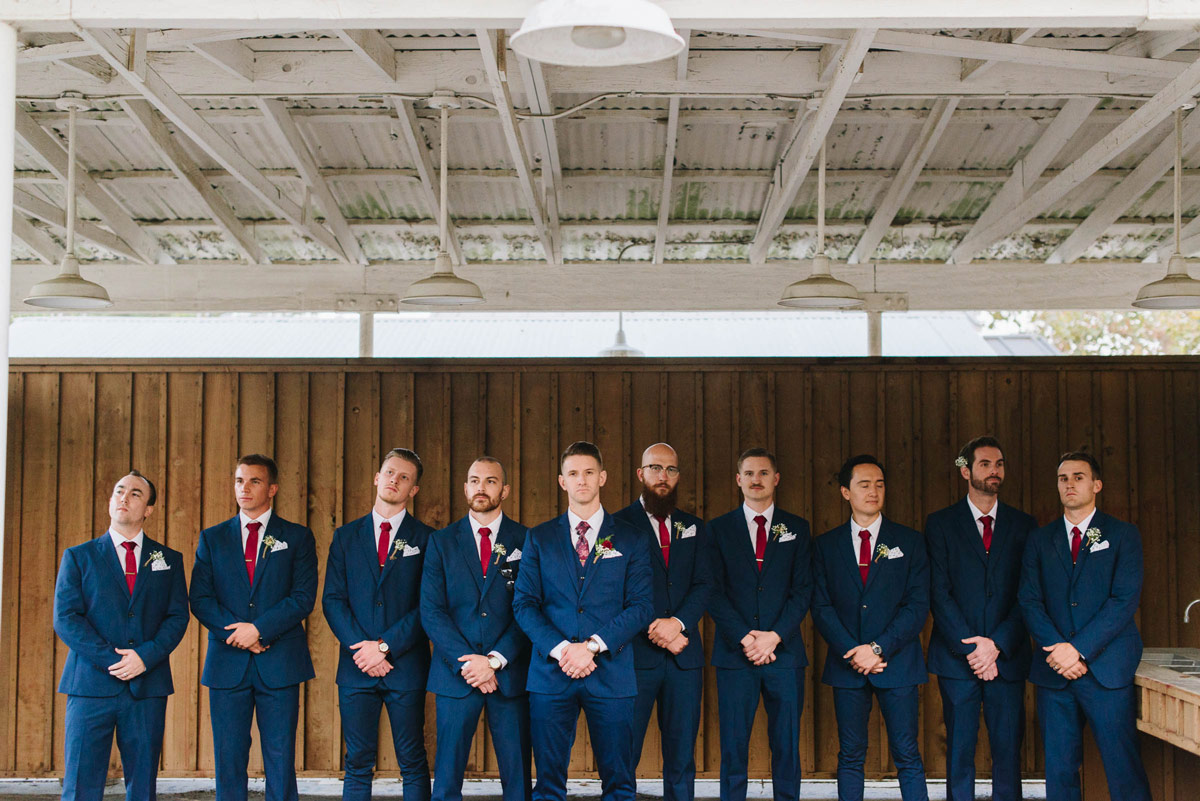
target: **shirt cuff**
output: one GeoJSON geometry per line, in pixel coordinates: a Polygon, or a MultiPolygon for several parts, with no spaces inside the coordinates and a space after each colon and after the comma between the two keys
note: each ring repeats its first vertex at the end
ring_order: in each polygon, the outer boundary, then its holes
{"type": "Polygon", "coordinates": [[[681,629],[681,633],[685,633],[687,630],[686,624],[678,617],[672,617],[673,620],[677,621],[680,625],[681,629]]]}
{"type": "Polygon", "coordinates": [[[503,670],[507,666],[508,662],[507,659],[499,652],[494,650],[489,652],[488,656],[490,657],[494,656],[499,660],[501,664],[500,669],[503,670]]]}
{"type": "Polygon", "coordinates": [[[557,662],[561,657],[563,652],[569,644],[568,640],[563,640],[549,652],[549,657],[557,662]]]}
{"type": "Polygon", "coordinates": [[[602,638],[597,635],[593,635],[590,639],[594,639],[598,643],[599,647],[599,652],[602,653],[608,651],[608,647],[607,646],[602,639],[602,638]]]}

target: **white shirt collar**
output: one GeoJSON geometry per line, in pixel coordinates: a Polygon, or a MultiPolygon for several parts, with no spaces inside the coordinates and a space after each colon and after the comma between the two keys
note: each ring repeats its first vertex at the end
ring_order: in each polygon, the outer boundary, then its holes
{"type": "Polygon", "coordinates": [[[373,529],[376,540],[378,539],[381,523],[387,521],[392,525],[389,534],[389,540],[394,538],[399,530],[407,512],[406,507],[397,514],[389,518],[384,518],[377,512],[373,509],[372,514],[373,529]]]}
{"type": "Polygon", "coordinates": [[[883,516],[879,513],[873,522],[864,528],[857,523],[852,516],[849,523],[853,546],[857,554],[861,544],[861,540],[859,535],[861,531],[865,530],[870,533],[870,549],[873,554],[878,542],[883,516]]]}
{"type": "Polygon", "coordinates": [[[773,503],[765,510],[761,512],[755,511],[744,502],[742,508],[746,520],[747,526],[753,536],[757,530],[757,525],[754,520],[756,516],[761,515],[766,518],[766,526],[769,532],[772,525],[775,504],[773,503]]]}
{"type": "MultiPolygon", "coordinates": [[[[503,521],[503,513],[500,512],[495,519],[487,524],[492,542],[494,543],[503,521]]],[[[478,547],[480,540],[480,529],[484,526],[472,515],[468,513],[467,518],[478,547]]]]}
{"type": "Polygon", "coordinates": [[[244,542],[248,533],[247,524],[256,520],[262,524],[259,533],[260,537],[265,534],[267,528],[273,512],[273,507],[271,507],[256,519],[250,517],[244,512],[239,512],[240,523],[244,542]]]}
{"type": "Polygon", "coordinates": [[[1064,514],[1063,520],[1065,525],[1065,530],[1068,537],[1068,543],[1073,535],[1071,533],[1072,528],[1078,527],[1080,532],[1085,535],[1098,509],[1093,508],[1093,511],[1082,521],[1078,524],[1071,523],[1064,514]]]}
{"type": "Polygon", "coordinates": [[[143,531],[139,531],[137,535],[131,540],[127,540],[124,536],[110,529],[108,531],[116,550],[124,565],[124,558],[127,551],[122,543],[130,541],[135,542],[134,554],[136,559],[140,559],[140,556],[145,536],[143,531]]]}
{"type": "MultiPolygon", "coordinates": [[[[589,526],[585,536],[589,546],[594,548],[598,533],[603,523],[604,517],[604,510],[602,506],[592,517],[586,520],[589,526]]],[[[568,517],[570,532],[570,541],[573,549],[577,538],[576,532],[580,522],[583,522],[583,518],[579,517],[575,512],[569,509],[568,512],[568,517]]]]}
{"type": "Polygon", "coordinates": [[[985,513],[978,508],[971,500],[968,495],[966,500],[973,519],[978,522],[980,517],[987,515],[991,517],[994,525],[997,519],[997,513],[999,505],[998,499],[990,511],[985,513]]]}

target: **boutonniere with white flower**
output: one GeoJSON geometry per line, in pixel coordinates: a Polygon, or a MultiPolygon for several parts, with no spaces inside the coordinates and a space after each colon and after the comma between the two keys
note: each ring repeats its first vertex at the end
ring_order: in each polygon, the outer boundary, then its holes
{"type": "Polygon", "coordinates": [[[879,543],[876,549],[875,554],[874,562],[877,562],[881,559],[888,558],[891,551],[889,547],[882,543],[879,543]]]}
{"type": "Polygon", "coordinates": [[[507,555],[507,550],[505,546],[497,542],[493,547],[493,553],[495,557],[493,564],[499,564],[501,558],[507,555]]]}
{"type": "Polygon", "coordinates": [[[684,533],[686,529],[684,525],[680,522],[676,521],[673,526],[674,530],[674,534],[676,539],[680,538],[684,533]]]}
{"type": "Polygon", "coordinates": [[[143,564],[143,567],[153,562],[158,561],[165,561],[162,551],[156,551],[158,550],[152,552],[143,564]]]}
{"type": "Polygon", "coordinates": [[[960,456],[956,458],[954,463],[956,467],[960,468],[964,468],[968,466],[968,462],[966,457],[960,456]]]}
{"type": "Polygon", "coordinates": [[[267,535],[262,541],[262,554],[260,558],[265,559],[267,554],[275,550],[275,547],[278,541],[273,536],[267,535]]]}
{"type": "Polygon", "coordinates": [[[793,541],[796,537],[795,533],[790,531],[785,524],[780,523],[772,526],[771,530],[774,538],[777,542],[782,543],[793,541]]]}
{"type": "Polygon", "coordinates": [[[393,545],[387,561],[392,561],[396,559],[399,553],[403,551],[407,545],[406,540],[400,539],[396,539],[393,543],[393,545]]]}
{"type": "Polygon", "coordinates": [[[1103,536],[1101,530],[1095,527],[1089,527],[1085,533],[1088,546],[1094,546],[1100,542],[1103,536]]]}

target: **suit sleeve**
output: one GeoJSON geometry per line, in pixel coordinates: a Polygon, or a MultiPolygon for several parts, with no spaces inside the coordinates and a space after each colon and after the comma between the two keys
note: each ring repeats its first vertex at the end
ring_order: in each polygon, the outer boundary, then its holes
{"type": "Polygon", "coordinates": [[[74,554],[68,549],[63,555],[55,587],[53,618],[54,630],[70,650],[105,672],[109,666],[119,661],[120,657],[115,651],[116,646],[99,634],[87,619],[87,609],[82,589],[82,575],[74,554]]]}
{"type": "Polygon", "coordinates": [[[814,622],[821,634],[839,658],[844,654],[861,644],[850,633],[842,623],[833,604],[828,586],[828,567],[822,548],[818,541],[814,546],[814,576],[812,609],[814,622]]]}
{"type": "Polygon", "coordinates": [[[220,634],[226,626],[241,621],[222,605],[216,596],[211,548],[207,532],[202,532],[198,546],[193,567],[190,594],[191,613],[211,632],[220,634]]]}
{"type": "Polygon", "coordinates": [[[809,528],[806,523],[801,531],[796,531],[797,552],[793,560],[788,596],[772,628],[785,644],[791,642],[798,634],[811,605],[813,580],[812,559],[812,540],[809,528]]]}
{"type": "Polygon", "coordinates": [[[695,543],[695,559],[691,585],[675,612],[675,616],[681,621],[688,632],[698,633],[698,626],[708,607],[714,588],[711,563],[711,534],[702,522],[697,527],[697,535],[695,543]]]}
{"type": "Polygon", "coordinates": [[[1041,578],[1041,563],[1039,551],[1039,537],[1031,535],[1028,539],[1023,554],[1021,579],[1018,594],[1018,598],[1025,624],[1036,644],[1043,647],[1066,641],[1046,611],[1041,578]]]}
{"type": "Polygon", "coordinates": [[[291,592],[259,616],[254,623],[259,632],[260,640],[269,645],[283,634],[301,623],[312,611],[315,605],[317,585],[317,561],[314,536],[308,527],[299,527],[301,534],[296,543],[297,551],[292,561],[291,592]]]}
{"type": "Polygon", "coordinates": [[[631,544],[630,555],[626,570],[624,589],[623,610],[595,633],[601,639],[611,652],[615,652],[627,644],[650,623],[654,615],[651,558],[647,541],[641,537],[632,537],[627,541],[631,544]]]}
{"type": "Polygon", "coordinates": [[[550,651],[566,638],[552,623],[542,610],[544,595],[541,575],[539,538],[530,535],[526,537],[527,547],[523,550],[522,563],[515,585],[513,604],[514,615],[518,623],[543,658],[549,658],[550,651]]]}
{"type": "Polygon", "coordinates": [[[734,607],[728,596],[730,590],[725,559],[726,554],[720,552],[720,545],[717,541],[717,533],[713,532],[714,545],[710,561],[714,584],[709,604],[709,614],[717,625],[717,634],[725,638],[731,647],[740,649],[742,640],[753,628],[734,607]]]}
{"type": "Polygon", "coordinates": [[[190,619],[188,603],[188,594],[181,557],[171,569],[172,576],[166,614],[155,636],[134,648],[148,671],[165,660],[181,641],[186,631],[190,619]]]}
{"type": "Polygon", "coordinates": [[[420,615],[422,626],[436,649],[453,664],[460,656],[475,653],[459,630],[449,612],[448,588],[442,550],[439,541],[440,537],[429,538],[424,559],[420,593],[420,615]]]}
{"type": "Polygon", "coordinates": [[[929,616],[930,602],[929,575],[929,564],[922,535],[918,534],[910,539],[913,545],[906,587],[903,600],[884,632],[876,641],[884,653],[885,657],[919,637],[929,616]]]}
{"type": "Polygon", "coordinates": [[[972,630],[951,592],[952,586],[949,553],[946,534],[943,526],[931,517],[926,522],[926,536],[930,573],[930,603],[936,625],[946,635],[944,639],[952,650],[960,656],[967,656],[975,649],[975,645],[962,643],[963,639],[977,636],[978,632],[972,630]]]}
{"type": "MultiPolygon", "coordinates": [[[[1004,655],[1012,655],[1021,647],[1022,641],[1027,639],[1027,633],[1024,624],[1020,604],[1015,602],[1010,609],[1008,615],[997,625],[992,634],[992,640],[1004,655]]],[[[1032,518],[1026,522],[1022,531],[1019,544],[1023,552],[1030,531],[1034,528],[1032,518]]]]}
{"type": "MultiPolygon", "coordinates": [[[[416,604],[381,634],[381,638],[396,656],[403,654],[415,647],[428,648],[426,631],[422,625],[421,616],[421,600],[419,595],[416,604]]],[[[422,553],[418,555],[422,560],[422,573],[432,540],[430,532],[425,531],[422,553]]],[[[417,558],[411,556],[407,559],[417,558]]]]}
{"type": "Polygon", "coordinates": [[[345,545],[347,538],[344,531],[338,531],[335,535],[329,549],[322,600],[322,607],[325,618],[335,636],[345,649],[356,643],[370,639],[358,622],[350,606],[346,570],[345,545]]]}
{"type": "Polygon", "coordinates": [[[1085,660],[1094,658],[1106,648],[1115,636],[1133,621],[1140,601],[1143,578],[1143,555],[1140,534],[1136,526],[1128,525],[1117,547],[1117,557],[1113,572],[1113,578],[1109,596],[1098,611],[1071,642],[1085,660]]]}

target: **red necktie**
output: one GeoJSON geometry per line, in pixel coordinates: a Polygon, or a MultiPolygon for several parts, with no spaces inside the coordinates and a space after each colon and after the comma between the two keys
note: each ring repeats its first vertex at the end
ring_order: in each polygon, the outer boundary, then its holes
{"type": "Polygon", "coordinates": [[[380,523],[380,532],[377,549],[380,569],[382,570],[386,562],[390,543],[391,522],[385,520],[380,523]]]}
{"type": "Polygon", "coordinates": [[[479,529],[480,541],[480,557],[483,576],[485,579],[487,574],[492,554],[492,544],[490,538],[491,530],[487,527],[482,527],[479,529]]]}
{"type": "Polygon", "coordinates": [[[766,532],[766,518],[762,515],[755,515],[754,520],[757,525],[756,539],[755,544],[755,555],[757,567],[760,573],[763,567],[767,537],[766,532]]]}
{"type": "Polygon", "coordinates": [[[669,566],[670,535],[666,523],[666,518],[655,515],[658,525],[658,533],[660,545],[665,566],[669,566]]]}
{"type": "Polygon", "coordinates": [[[870,532],[866,530],[861,530],[859,534],[860,540],[859,556],[858,559],[861,579],[864,586],[867,582],[869,574],[871,561],[870,532]]]}
{"type": "Polygon", "coordinates": [[[129,592],[132,595],[135,585],[137,574],[137,564],[134,552],[137,543],[128,541],[121,544],[126,548],[125,565],[125,576],[129,592]]]}
{"type": "Polygon", "coordinates": [[[579,559],[581,566],[585,564],[587,558],[590,550],[587,543],[586,534],[590,527],[588,521],[581,521],[577,526],[576,530],[578,537],[575,548],[576,553],[579,559]]]}
{"type": "Polygon", "coordinates": [[[984,515],[979,518],[983,528],[982,537],[982,542],[986,552],[990,554],[990,550],[993,534],[992,519],[990,515],[984,515]]]}
{"type": "Polygon", "coordinates": [[[1072,535],[1071,546],[1072,561],[1075,565],[1079,554],[1081,545],[1081,533],[1078,527],[1073,527],[1071,531],[1072,535]]]}
{"type": "Polygon", "coordinates": [[[258,544],[258,532],[262,525],[260,522],[255,521],[247,523],[247,528],[248,534],[245,547],[245,559],[247,575],[251,584],[253,583],[255,569],[258,544]]]}

